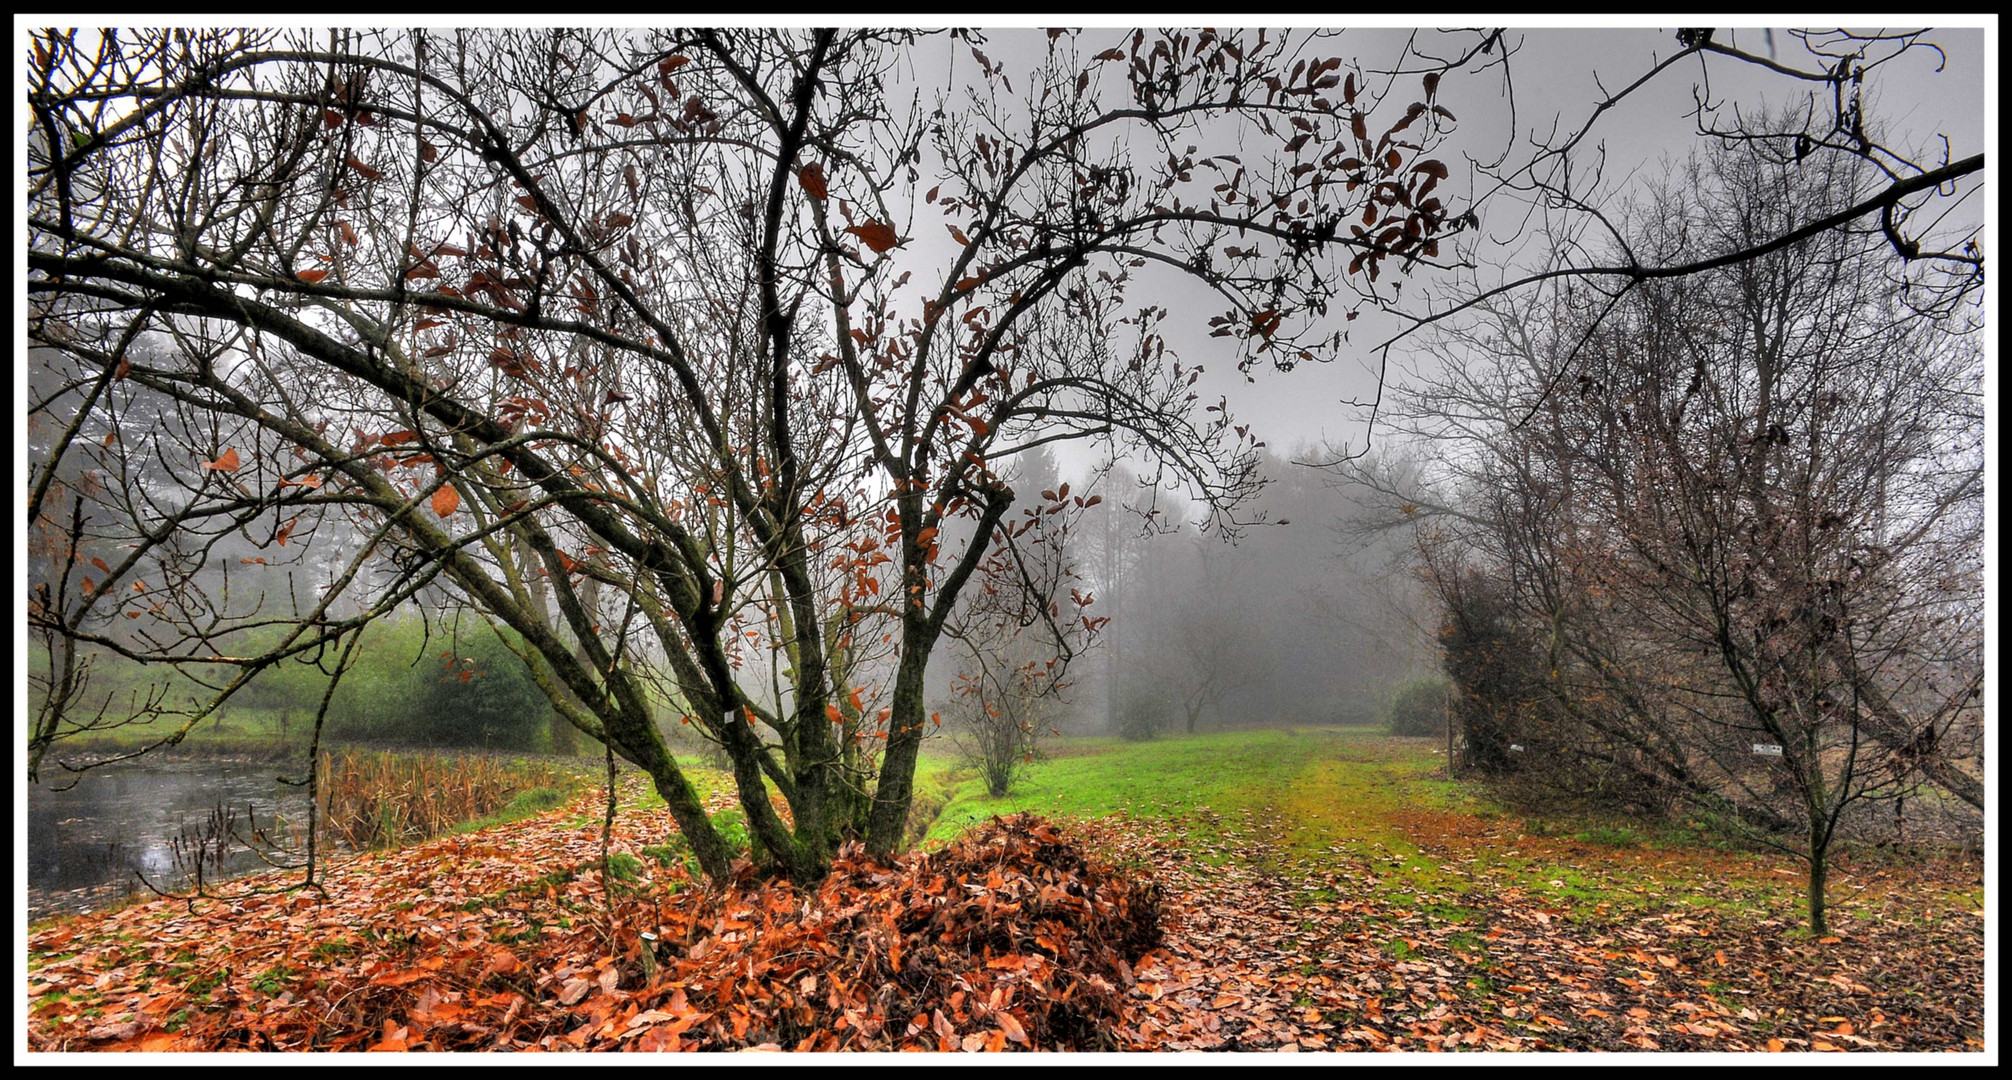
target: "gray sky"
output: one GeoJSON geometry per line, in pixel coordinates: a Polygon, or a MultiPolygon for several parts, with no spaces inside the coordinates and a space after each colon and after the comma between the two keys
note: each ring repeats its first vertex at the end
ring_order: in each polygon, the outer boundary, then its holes
{"type": "MultiPolygon", "coordinates": [[[[1454,206],[1472,196],[1460,155],[1491,161],[1506,151],[1527,156],[1534,138],[1562,137],[1584,125],[1600,99],[1631,83],[1680,48],[1673,28],[1645,26],[1620,29],[1534,28],[1515,31],[1507,85],[1501,68],[1445,79],[1437,98],[1459,117],[1458,131],[1440,155],[1453,167],[1454,206]]],[[[1188,280],[1169,280],[1159,290],[1139,289],[1134,298],[1192,314],[1192,331],[1172,337],[1187,363],[1202,363],[1209,371],[1199,388],[1206,400],[1225,395],[1238,422],[1247,422],[1277,453],[1324,442],[1362,444],[1368,411],[1343,405],[1343,400],[1376,395],[1375,344],[1402,324],[1367,311],[1351,326],[1353,355],[1328,365],[1303,365],[1293,372],[1259,371],[1251,383],[1235,373],[1233,356],[1206,333],[1204,320],[1223,307],[1220,300],[1188,280]]],[[[1940,136],[1948,136],[1951,158],[1986,150],[1988,98],[1985,30],[1975,27],[1940,30],[1929,37],[1947,54],[1940,73],[1933,54],[1923,50],[1874,70],[1867,105],[1869,126],[1884,131],[1886,144],[1915,151],[1930,166],[1940,161],[1940,136]]],[[[1674,66],[1601,117],[1574,160],[1590,164],[1604,150],[1604,208],[1618,207],[1630,189],[1702,146],[1692,115],[1705,73],[1695,58],[1674,66]]],[[[1734,106],[1747,113],[1804,102],[1812,85],[1712,56],[1709,69],[1710,100],[1721,107],[1720,124],[1730,126],[1734,106]]],[[[1413,35],[1423,50],[1437,54],[1434,31],[1369,27],[1320,43],[1319,53],[1352,58],[1366,73],[1392,64],[1413,35]]],[[[1030,22],[1024,29],[987,29],[986,55],[1010,72],[1024,71],[1046,54],[1047,36],[1030,22]]],[[[1717,40],[1803,68],[1814,64],[1803,45],[1782,29],[1719,30],[1717,40]]],[[[934,38],[917,51],[915,76],[919,84],[941,86],[946,52],[968,67],[969,54],[934,38]]],[[[1498,280],[1523,256],[1517,245],[1484,244],[1477,252],[1483,280],[1498,280]]],[[[1483,219],[1490,236],[1513,234],[1521,207],[1498,202],[1483,219]]],[[[1432,280],[1422,270],[1405,289],[1410,310],[1432,280]]],[[[1398,108],[1418,92],[1401,84],[1389,96],[1398,108]]],[[[1973,196],[1958,215],[1982,215],[1984,200],[1973,196]]],[[[1063,450],[1065,470],[1088,465],[1070,450],[1063,450]]],[[[1090,25],[1118,26],[1119,19],[1077,15],[1090,25]]],[[[1116,44],[1121,31],[1087,30],[1086,43],[1107,32],[1116,44]]],[[[1392,357],[1394,378],[1408,357],[1392,357]]]]}
{"type": "MultiPolygon", "coordinates": [[[[1570,131],[1584,123],[1605,86],[1609,93],[1630,82],[1678,48],[1669,29],[1595,30],[1537,29],[1520,32],[1522,45],[1512,61],[1517,149],[1527,151],[1528,140],[1553,130],[1570,131]]],[[[1874,72],[1880,98],[1868,104],[1869,119],[1886,127],[1890,144],[1931,151],[1946,133],[1953,158],[1985,148],[1984,33],[1972,29],[1941,32],[1934,37],[1949,55],[1946,69],[1936,74],[1932,55],[1912,56],[1874,72]]],[[[1375,391],[1369,316],[1355,323],[1359,361],[1305,366],[1289,374],[1265,373],[1253,385],[1225,377],[1218,385],[1242,420],[1250,422],[1277,449],[1326,440],[1360,443],[1365,429],[1363,412],[1338,404],[1348,397],[1369,398],[1375,391]]],[[[1588,145],[1605,148],[1608,180],[1621,198],[1629,178],[1650,178],[1703,144],[1695,133],[1693,91],[1701,82],[1695,62],[1672,68],[1600,120],[1588,145]]],[[[1490,158],[1501,152],[1511,115],[1498,73],[1446,80],[1439,96],[1460,118],[1460,132],[1449,150],[1490,158]]],[[[1714,59],[1710,77],[1714,100],[1775,108],[1803,99],[1805,85],[1714,59]]],[[[1732,43],[1758,53],[1767,50],[1761,30],[1738,31],[1732,43]]],[[[1772,34],[1784,61],[1802,50],[1779,29],[1772,34]]],[[[1366,44],[1388,46],[1396,31],[1365,35],[1366,44]]],[[[1503,206],[1487,219],[1491,227],[1504,227],[1503,206]]],[[[1189,347],[1189,360],[1202,359],[1201,347],[1189,347]]],[[[1973,197],[1974,211],[1981,214],[1983,202],[1973,197]]]]}

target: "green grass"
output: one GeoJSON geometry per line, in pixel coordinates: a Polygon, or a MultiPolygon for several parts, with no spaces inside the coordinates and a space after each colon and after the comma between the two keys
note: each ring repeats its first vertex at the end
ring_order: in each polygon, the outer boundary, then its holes
{"type": "MultiPolygon", "coordinates": [[[[1050,759],[1031,765],[1006,798],[990,798],[978,778],[947,760],[926,758],[916,788],[948,793],[947,801],[922,843],[941,846],[975,823],[1022,810],[1081,820],[1118,814],[1167,824],[1186,837],[1191,857],[1208,864],[1233,860],[1320,875],[1351,867],[1388,905],[1426,915],[1441,925],[1470,925],[1479,913],[1465,898],[1514,890],[1517,896],[1568,921],[1599,926],[1620,923],[1679,898],[1698,911],[1760,913],[1793,906],[1801,878],[1746,871],[1729,880],[1710,870],[1676,865],[1686,858],[1737,858],[1730,853],[1683,842],[1650,825],[1558,815],[1524,823],[1491,800],[1482,785],[1444,780],[1443,760],[1428,741],[1395,738],[1365,727],[1222,732],[1136,743],[1104,738],[1055,740],[1050,759]]],[[[1297,896],[1301,904],[1320,903],[1334,895],[1316,889],[1297,896]]]]}
{"type": "MultiPolygon", "coordinates": [[[[221,758],[273,759],[305,752],[312,730],[312,713],[304,721],[297,710],[283,726],[279,710],[233,709],[207,717],[190,729],[178,745],[156,747],[152,753],[221,758]]],[[[84,733],[57,743],[51,754],[125,754],[155,745],[177,730],[185,718],[178,717],[136,722],[107,730],[84,733]]]]}
{"type": "Polygon", "coordinates": [[[975,822],[1022,810],[1076,817],[1099,817],[1120,813],[1136,818],[1183,823],[1204,858],[1225,840],[1244,839],[1246,820],[1275,821],[1282,831],[1274,837],[1287,856],[1312,856],[1333,847],[1366,851],[1378,843],[1416,853],[1390,815],[1402,809],[1462,809],[1474,802],[1459,786],[1432,777],[1438,762],[1408,743],[1366,728],[1302,728],[1214,733],[1131,744],[1115,739],[1061,739],[1056,757],[1030,766],[1008,796],[994,800],[975,779],[961,784],[927,837],[928,842],[941,843],[975,822]]]}
{"type": "Polygon", "coordinates": [[[463,823],[450,830],[449,835],[467,834],[496,825],[525,819],[563,806],[578,794],[580,784],[585,784],[584,774],[580,781],[571,786],[544,786],[521,791],[501,809],[490,815],[463,823]]]}
{"type": "Polygon", "coordinates": [[[1582,842],[1610,847],[1632,847],[1642,843],[1643,839],[1635,830],[1626,827],[1606,826],[1596,826],[1575,835],[1582,842]]]}

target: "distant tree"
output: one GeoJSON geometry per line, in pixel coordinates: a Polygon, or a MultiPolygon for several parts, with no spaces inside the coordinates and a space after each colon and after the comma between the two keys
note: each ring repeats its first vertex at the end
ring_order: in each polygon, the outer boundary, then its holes
{"type": "Polygon", "coordinates": [[[1036,758],[1043,735],[1052,730],[1064,693],[1072,684],[1071,663],[1093,646],[1109,618],[1088,614],[1094,601],[1075,570],[1070,516],[1046,513],[1044,509],[1075,498],[1088,508],[1102,503],[1102,496],[1072,495],[1069,483],[1060,481],[1052,456],[1042,451],[1028,457],[1012,483],[1039,492],[1039,500],[998,532],[997,549],[983,564],[946,627],[957,672],[949,691],[953,734],[964,762],[977,769],[992,797],[1008,795],[1015,776],[1036,758]]]}
{"type": "Polygon", "coordinates": [[[1240,692],[1264,684],[1274,671],[1274,658],[1267,646],[1267,623],[1278,615],[1250,593],[1255,576],[1250,561],[1213,538],[1195,537],[1188,546],[1184,587],[1166,590],[1172,602],[1159,617],[1155,653],[1148,665],[1179,700],[1187,734],[1196,734],[1203,715],[1214,713],[1218,726],[1227,722],[1224,705],[1240,692]]]}

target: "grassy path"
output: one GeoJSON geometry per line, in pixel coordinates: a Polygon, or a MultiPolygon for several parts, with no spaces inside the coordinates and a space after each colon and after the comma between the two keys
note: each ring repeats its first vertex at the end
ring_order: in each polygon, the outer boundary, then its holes
{"type": "Polygon", "coordinates": [[[1219,734],[1142,744],[1072,740],[1001,800],[945,771],[936,780],[955,789],[930,835],[938,840],[988,816],[1018,809],[1115,822],[1140,839],[1125,849],[1178,888],[1169,968],[1157,974],[1146,1008],[1164,1008],[1165,1038],[1176,1047],[1343,1049],[1982,1049],[1982,867],[1966,858],[1902,865],[1846,859],[1832,884],[1836,937],[1813,942],[1801,928],[1802,868],[1791,859],[1651,837],[1612,823],[1536,821],[1491,805],[1474,787],[1448,782],[1428,743],[1344,728],[1219,734]]]}

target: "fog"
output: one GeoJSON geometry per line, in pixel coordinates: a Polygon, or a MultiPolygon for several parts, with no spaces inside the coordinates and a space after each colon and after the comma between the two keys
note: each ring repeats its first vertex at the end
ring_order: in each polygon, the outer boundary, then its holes
{"type": "MultiPolygon", "coordinates": [[[[1409,571],[1407,535],[1360,528],[1373,510],[1337,471],[1294,463],[1321,456],[1312,446],[1288,454],[1264,454],[1259,465],[1264,487],[1230,522],[1199,522],[1181,494],[1157,488],[1123,465],[1073,470],[1046,461],[1015,483],[1031,495],[1067,482],[1073,491],[1102,497],[1070,526],[1064,544],[1072,585],[1092,601],[1081,611],[1109,622],[1076,646],[1056,701],[1046,714],[1051,732],[1139,737],[1253,727],[1376,723],[1394,686],[1433,669],[1435,648],[1409,571]]],[[[942,701],[963,667],[956,650],[947,650],[931,664],[931,686],[942,701]]]]}

